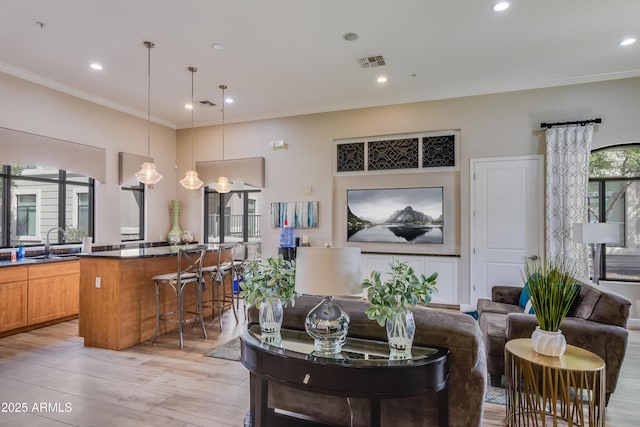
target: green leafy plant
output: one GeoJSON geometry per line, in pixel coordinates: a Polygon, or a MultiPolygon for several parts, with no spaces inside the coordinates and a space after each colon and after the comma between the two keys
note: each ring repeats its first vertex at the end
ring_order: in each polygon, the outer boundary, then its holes
{"type": "Polygon", "coordinates": [[[65,243],[80,242],[88,234],[86,229],[77,228],[71,225],[67,225],[65,228],[65,243]]]}
{"type": "Polygon", "coordinates": [[[295,301],[295,261],[289,261],[284,259],[281,254],[276,257],[270,257],[263,260],[254,260],[249,262],[245,268],[245,277],[242,290],[240,295],[245,298],[247,303],[260,307],[261,303],[273,298],[279,299],[285,307],[289,301],[293,305],[295,301]]]}
{"type": "Polygon", "coordinates": [[[380,326],[384,326],[387,319],[392,320],[407,306],[421,303],[426,304],[430,302],[432,294],[437,291],[436,280],[438,273],[434,273],[427,278],[424,274],[416,275],[414,269],[405,262],[396,261],[391,264],[391,271],[386,274],[388,280],[382,281],[380,271],[372,271],[370,278],[364,280],[361,286],[367,293],[369,308],[364,311],[370,319],[375,320],[380,326]]]}
{"type": "Polygon", "coordinates": [[[562,259],[553,259],[545,263],[539,260],[527,261],[525,268],[525,273],[529,296],[540,328],[546,331],[554,332],[559,330],[562,321],[571,308],[580,291],[581,287],[575,280],[575,266],[562,259]]]}

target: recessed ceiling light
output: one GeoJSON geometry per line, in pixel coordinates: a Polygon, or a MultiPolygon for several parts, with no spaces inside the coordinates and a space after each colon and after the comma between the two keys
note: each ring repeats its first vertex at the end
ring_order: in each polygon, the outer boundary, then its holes
{"type": "Polygon", "coordinates": [[[233,98],[226,98],[225,101],[225,103],[232,103],[234,102],[233,98]]]}
{"type": "Polygon", "coordinates": [[[103,66],[101,64],[97,63],[91,63],[90,66],[92,69],[97,70],[102,70],[103,68],[103,66]]]}
{"type": "Polygon", "coordinates": [[[217,50],[223,50],[224,48],[224,46],[220,43],[214,43],[210,46],[213,48],[217,50]]]}
{"type": "Polygon", "coordinates": [[[387,77],[383,76],[381,76],[377,78],[377,82],[379,83],[383,83],[387,82],[387,77]]]}
{"type": "Polygon", "coordinates": [[[510,2],[508,1],[500,1],[493,4],[492,9],[497,12],[500,12],[504,11],[510,7],[510,2]]]}
{"type": "Polygon", "coordinates": [[[626,46],[634,44],[637,40],[634,38],[630,37],[625,39],[620,42],[620,46],[626,46]]]}
{"type": "Polygon", "coordinates": [[[358,39],[359,37],[359,35],[355,33],[351,32],[350,32],[343,35],[343,39],[347,41],[354,41],[358,39]]]}
{"type": "Polygon", "coordinates": [[[193,105],[191,103],[187,103],[186,105],[185,103],[185,108],[188,109],[193,109],[193,105]]]}

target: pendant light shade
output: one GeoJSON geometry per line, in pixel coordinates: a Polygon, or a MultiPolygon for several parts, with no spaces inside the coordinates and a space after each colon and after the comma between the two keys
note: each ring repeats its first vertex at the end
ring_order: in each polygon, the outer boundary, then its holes
{"type": "Polygon", "coordinates": [[[225,89],[227,89],[227,85],[220,85],[219,87],[222,91],[222,164],[222,176],[219,177],[217,182],[214,188],[219,193],[229,193],[231,190],[231,186],[228,179],[224,174],[224,132],[225,110],[225,89]]]}
{"type": "MultiPolygon", "coordinates": [[[[194,144],[193,140],[194,124],[194,111],[195,107],[194,100],[194,74],[197,70],[196,67],[191,66],[187,68],[191,73],[191,165],[194,166],[194,144]]],[[[187,171],[185,176],[180,182],[183,187],[187,189],[199,189],[203,185],[203,181],[199,179],[197,171],[196,172],[195,168],[187,171]]]]}
{"type": "Polygon", "coordinates": [[[180,182],[183,187],[187,189],[194,189],[192,190],[199,189],[203,185],[203,181],[199,179],[198,174],[195,170],[190,170],[186,172],[186,175],[180,182]]]}
{"type": "Polygon", "coordinates": [[[231,190],[231,186],[229,181],[227,177],[224,176],[220,176],[214,188],[219,193],[229,193],[231,190]]]}
{"type": "MultiPolygon", "coordinates": [[[[141,170],[135,174],[136,179],[140,182],[147,185],[154,185],[162,179],[162,175],[157,172],[155,164],[152,162],[144,162],[141,166],[141,170]]],[[[146,41],[143,43],[148,50],[148,106],[147,129],[147,157],[150,157],[150,125],[151,121],[150,119],[151,113],[150,109],[151,89],[151,64],[150,55],[151,49],[155,47],[154,42],[146,41]]]]}
{"type": "Polygon", "coordinates": [[[135,174],[136,179],[140,182],[144,184],[151,185],[155,184],[162,179],[162,175],[158,173],[156,169],[156,165],[152,162],[144,162],[141,166],[141,170],[136,173],[135,174]]]}

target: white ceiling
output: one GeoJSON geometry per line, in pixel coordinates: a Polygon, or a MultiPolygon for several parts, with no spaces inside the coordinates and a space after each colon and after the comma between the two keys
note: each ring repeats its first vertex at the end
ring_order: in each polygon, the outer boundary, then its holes
{"type": "Polygon", "coordinates": [[[623,48],[618,45],[623,38],[633,36],[640,39],[640,0],[513,0],[513,6],[501,15],[491,11],[492,0],[224,0],[0,0],[0,70],[86,99],[147,118],[147,51],[142,42],[149,39],[157,45],[151,52],[151,110],[153,120],[177,128],[190,127],[191,113],[183,107],[191,98],[191,75],[186,67],[195,65],[195,100],[212,100],[218,107],[195,106],[194,119],[197,126],[221,122],[219,86],[223,82],[236,103],[225,106],[226,122],[411,102],[640,76],[640,42],[623,48]],[[362,70],[356,58],[383,54],[387,66],[362,70]],[[358,33],[359,39],[350,43],[342,38],[348,32],[358,33]],[[101,72],[88,68],[93,60],[104,64],[101,72]],[[380,73],[389,77],[386,85],[375,83],[380,73]],[[224,50],[212,49],[212,43],[222,43],[224,50]]]}

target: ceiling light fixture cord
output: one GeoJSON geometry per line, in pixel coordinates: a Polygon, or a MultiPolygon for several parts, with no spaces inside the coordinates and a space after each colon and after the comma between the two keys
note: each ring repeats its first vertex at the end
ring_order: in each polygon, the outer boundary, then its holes
{"type": "Polygon", "coordinates": [[[162,175],[157,172],[155,164],[151,158],[150,151],[150,140],[151,114],[150,110],[151,100],[151,61],[150,54],[151,48],[155,47],[154,43],[146,40],[143,45],[148,49],[148,103],[147,107],[148,111],[147,118],[147,157],[141,166],[141,169],[135,175],[137,180],[142,184],[151,185],[155,184],[162,179],[162,175]]]}
{"type": "Polygon", "coordinates": [[[197,68],[193,66],[186,67],[191,73],[191,103],[189,107],[191,108],[191,162],[193,169],[187,170],[184,178],[179,182],[183,187],[190,190],[198,190],[203,184],[202,180],[199,179],[198,174],[196,170],[194,158],[194,111],[195,107],[194,102],[194,74],[197,70],[197,68]]]}
{"type": "Polygon", "coordinates": [[[220,85],[220,89],[222,89],[222,163],[221,167],[222,171],[222,176],[224,176],[224,168],[225,148],[225,127],[224,129],[225,123],[225,89],[228,87],[225,85],[220,85]]]}
{"type": "Polygon", "coordinates": [[[194,131],[194,111],[195,107],[194,100],[194,73],[197,71],[197,67],[188,67],[192,74],[191,83],[191,149],[192,165],[195,171],[194,152],[194,137],[193,139],[194,131]]]}
{"type": "Polygon", "coordinates": [[[145,44],[148,49],[148,109],[147,107],[148,113],[147,121],[148,133],[148,157],[150,157],[150,126],[151,118],[150,120],[151,115],[150,111],[151,99],[151,61],[150,56],[151,48],[155,47],[154,43],[146,41],[145,44]]]}
{"type": "Polygon", "coordinates": [[[216,191],[219,193],[229,193],[231,190],[229,179],[224,175],[225,143],[225,133],[224,129],[225,121],[225,89],[228,87],[225,85],[220,85],[219,87],[222,91],[222,157],[221,168],[222,172],[221,176],[219,176],[217,184],[215,186],[216,191]]]}

